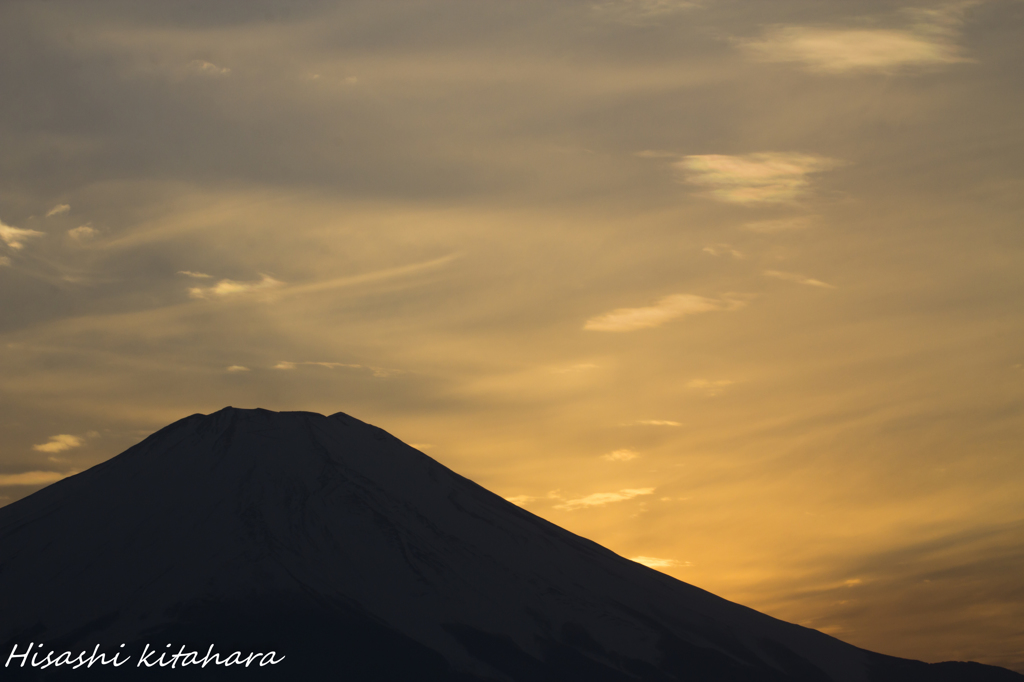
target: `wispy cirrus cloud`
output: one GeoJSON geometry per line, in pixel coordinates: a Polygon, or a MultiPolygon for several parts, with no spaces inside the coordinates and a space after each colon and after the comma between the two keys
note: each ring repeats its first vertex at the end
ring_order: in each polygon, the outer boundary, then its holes
{"type": "Polygon", "coordinates": [[[227,67],[223,67],[208,61],[196,59],[188,64],[189,68],[196,73],[208,76],[217,77],[227,76],[231,73],[231,69],[227,67]]]}
{"type": "Polygon", "coordinates": [[[629,461],[639,457],[638,453],[630,449],[619,449],[601,456],[601,459],[608,461],[629,461]]]}
{"type": "Polygon", "coordinates": [[[675,427],[682,426],[682,423],[676,421],[666,420],[642,420],[634,423],[637,425],[664,426],[668,426],[675,427]]]}
{"type": "Polygon", "coordinates": [[[362,368],[363,366],[359,364],[355,364],[335,362],[315,362],[313,361],[303,362],[281,361],[274,366],[273,369],[286,370],[294,370],[298,365],[319,366],[331,369],[342,368],[362,368]]]}
{"type": "Polygon", "coordinates": [[[335,362],[307,361],[300,362],[286,361],[281,361],[272,367],[279,370],[293,370],[300,366],[318,366],[330,369],[346,368],[357,369],[364,369],[368,370],[376,377],[386,377],[404,373],[404,370],[393,369],[381,367],[358,364],[335,362]]]}
{"type": "Polygon", "coordinates": [[[32,445],[33,450],[49,453],[56,453],[65,451],[82,445],[83,441],[81,437],[67,434],[59,434],[49,438],[48,442],[41,444],[32,445]]]}
{"type": "Polygon", "coordinates": [[[194,278],[205,279],[212,278],[212,276],[208,274],[200,272],[182,270],[175,273],[194,278]]]}
{"type": "Polygon", "coordinates": [[[717,396],[727,387],[737,383],[733,380],[727,379],[711,380],[700,378],[689,381],[686,385],[686,388],[704,390],[708,396],[717,396]]]}
{"type": "Polygon", "coordinates": [[[232,365],[227,367],[225,371],[232,373],[247,372],[251,371],[250,368],[244,366],[238,365],[232,365]]]}
{"type": "Polygon", "coordinates": [[[57,215],[65,214],[69,212],[71,208],[69,204],[58,204],[49,210],[45,215],[45,217],[51,217],[57,215]]]}
{"type": "Polygon", "coordinates": [[[746,301],[726,296],[720,299],[715,299],[689,294],[677,294],[664,297],[652,306],[633,308],[621,308],[592,318],[585,323],[584,329],[595,331],[622,332],[655,327],[684,316],[715,311],[730,311],[745,307],[746,301]]]}
{"type": "Polygon", "coordinates": [[[649,158],[653,159],[660,158],[679,158],[681,155],[675,152],[664,150],[644,150],[634,153],[635,157],[643,158],[649,158]]]}
{"type": "Polygon", "coordinates": [[[575,363],[577,364],[559,366],[551,368],[550,372],[557,374],[568,374],[589,371],[598,368],[598,365],[593,363],[575,363]]]}
{"type": "Polygon", "coordinates": [[[835,288],[835,285],[829,284],[820,280],[806,277],[804,275],[773,270],[766,270],[762,273],[766,276],[810,286],[825,288],[835,288]]]}
{"type": "Polygon", "coordinates": [[[771,234],[803,230],[813,227],[815,223],[816,216],[796,216],[794,217],[755,221],[744,223],[744,229],[754,232],[764,234],[771,234]]]}
{"type": "Polygon", "coordinates": [[[222,279],[213,286],[209,287],[192,287],[188,291],[190,297],[196,299],[221,299],[242,294],[271,291],[281,287],[285,284],[267,275],[262,275],[261,280],[253,282],[243,282],[227,279],[222,279]]]}
{"type": "Polygon", "coordinates": [[[744,254],[734,248],[729,244],[720,243],[705,246],[702,250],[703,252],[716,257],[724,255],[730,255],[734,258],[739,259],[745,258],[744,254]]]}
{"type": "Polygon", "coordinates": [[[911,20],[907,28],[847,28],[800,26],[775,26],[766,30],[760,38],[738,41],[741,47],[756,60],[766,62],[796,63],[811,71],[830,73],[861,72],[885,72],[971,61],[957,42],[967,9],[978,4],[979,0],[943,3],[935,7],[906,9],[903,13],[911,20]]]}
{"type": "Polygon", "coordinates": [[[43,236],[45,233],[35,230],[18,228],[5,224],[0,220],[0,238],[11,250],[19,250],[23,248],[25,240],[37,237],[43,236]]]}
{"type": "Polygon", "coordinates": [[[630,557],[630,560],[644,565],[654,569],[665,568],[676,566],[691,566],[692,562],[682,562],[672,559],[650,557],[642,556],[630,557]]]}
{"type": "Polygon", "coordinates": [[[30,471],[16,474],[0,474],[0,486],[18,486],[22,485],[26,486],[43,485],[55,482],[71,475],[57,472],[47,471],[30,471]]]}
{"type": "Polygon", "coordinates": [[[687,156],[673,164],[674,168],[682,174],[684,183],[706,188],[708,196],[722,202],[741,204],[776,203],[793,203],[808,193],[810,188],[809,175],[832,169],[843,164],[841,161],[817,155],[794,152],[762,152],[743,155],[695,155],[687,156]]]}
{"type": "Polygon", "coordinates": [[[700,3],[695,0],[605,0],[591,6],[596,16],[607,21],[640,26],[653,23],[675,14],[696,8],[700,3]]]}
{"type": "Polygon", "coordinates": [[[699,388],[703,389],[710,388],[719,388],[734,384],[736,382],[727,379],[719,380],[693,379],[685,385],[689,388],[699,388]]]}
{"type": "Polygon", "coordinates": [[[650,495],[655,491],[655,488],[641,488],[637,489],[623,489],[617,492],[595,493],[579,498],[564,501],[563,503],[554,506],[555,509],[570,511],[588,507],[599,506],[611,503],[629,500],[639,496],[650,495]]]}
{"type": "Polygon", "coordinates": [[[98,231],[90,226],[86,225],[83,225],[67,231],[68,236],[74,240],[79,242],[83,242],[92,238],[98,234],[98,231]]]}

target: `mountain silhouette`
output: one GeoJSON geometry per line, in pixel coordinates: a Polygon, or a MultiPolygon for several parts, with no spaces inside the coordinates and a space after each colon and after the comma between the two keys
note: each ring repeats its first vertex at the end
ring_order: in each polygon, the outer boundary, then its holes
{"type": "Polygon", "coordinates": [[[349,416],[227,408],[210,415],[197,414],[171,424],[116,457],[0,509],[0,667],[0,680],[178,679],[265,680],[609,682],[644,681],[813,682],[1022,681],[1024,676],[1000,668],[960,662],[929,664],[870,653],[816,631],[774,619],[626,559],[511,504],[381,430],[349,416]],[[144,650],[211,652],[221,655],[275,652],[276,664],[137,667],[144,650]],[[123,652],[131,659],[122,667],[31,666],[31,659],[9,656],[32,652],[123,652]]]}

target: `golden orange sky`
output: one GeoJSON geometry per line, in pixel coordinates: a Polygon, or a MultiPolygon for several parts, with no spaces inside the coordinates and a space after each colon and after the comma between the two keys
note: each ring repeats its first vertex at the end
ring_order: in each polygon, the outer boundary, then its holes
{"type": "Polygon", "coordinates": [[[723,597],[883,653],[929,660],[971,659],[1024,670],[1024,83],[1024,4],[1019,0],[967,0],[923,3],[699,0],[429,1],[11,2],[0,3],[0,505],[111,457],[172,420],[228,406],[347,413],[386,429],[444,464],[546,519],[723,597]]]}

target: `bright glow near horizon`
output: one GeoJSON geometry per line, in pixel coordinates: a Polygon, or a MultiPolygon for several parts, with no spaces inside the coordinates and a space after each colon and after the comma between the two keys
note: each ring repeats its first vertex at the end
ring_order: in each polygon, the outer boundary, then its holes
{"type": "Polygon", "coordinates": [[[556,3],[318,2],[16,2],[0,4],[0,287],[1,505],[118,453],[173,420],[230,406],[346,413],[379,426],[517,504],[630,558],[735,601],[880,652],[929,660],[970,659],[1024,669],[1024,466],[1024,232],[1024,94],[1019,85],[1024,7],[1018,0],[978,0],[894,7],[871,3],[752,3],[741,12],[728,3],[619,0],[556,3]]]}

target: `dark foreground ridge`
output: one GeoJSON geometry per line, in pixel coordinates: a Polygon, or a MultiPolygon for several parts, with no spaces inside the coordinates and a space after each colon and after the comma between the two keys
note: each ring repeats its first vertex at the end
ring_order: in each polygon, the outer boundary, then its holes
{"type": "Polygon", "coordinates": [[[0,679],[79,680],[264,680],[610,682],[643,681],[756,682],[1020,682],[1024,675],[973,663],[926,664],[867,652],[818,632],[773,619],[628,560],[514,506],[377,428],[348,416],[227,408],[211,415],[194,415],[168,426],[115,458],[0,509],[0,667],[0,679]],[[30,658],[13,658],[31,646],[41,662],[48,651],[121,654],[122,666],[32,668],[30,658]],[[223,659],[237,650],[251,665],[195,665],[212,647],[223,659]],[[150,662],[184,651],[174,667],[137,667],[148,645],[150,662]]]}

